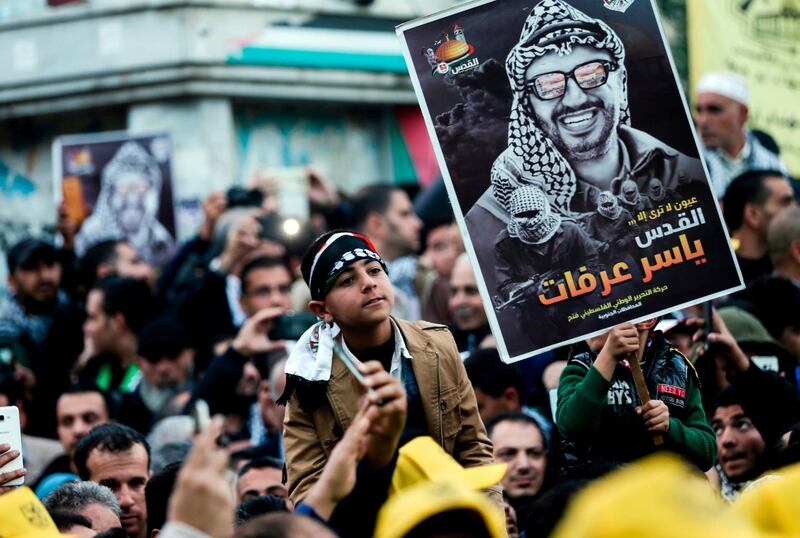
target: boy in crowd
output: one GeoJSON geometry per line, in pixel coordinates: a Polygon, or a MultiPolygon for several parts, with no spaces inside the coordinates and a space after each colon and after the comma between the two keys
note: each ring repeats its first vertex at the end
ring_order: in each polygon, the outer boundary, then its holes
{"type": "MultiPolygon", "coordinates": [[[[287,387],[279,403],[288,401],[284,435],[289,493],[295,503],[300,502],[319,477],[334,447],[350,424],[359,407],[359,397],[368,388],[373,390],[366,396],[374,405],[370,409],[371,428],[365,456],[360,468],[370,471],[385,469],[391,462],[399,446],[418,435],[429,435],[438,441],[449,454],[467,468],[492,462],[491,445],[479,416],[475,397],[453,339],[446,327],[423,322],[412,323],[390,317],[394,298],[385,263],[367,237],[352,232],[329,232],[316,240],[304,257],[301,268],[303,276],[311,291],[310,310],[321,320],[299,339],[286,365],[287,387]],[[358,366],[366,379],[360,384],[345,366],[338,352],[347,354],[358,366]]],[[[500,502],[499,491],[494,491],[495,499],[500,502]]]]}
{"type": "Polygon", "coordinates": [[[658,448],[653,441],[654,433],[663,436],[665,449],[676,452],[706,471],[713,465],[717,453],[714,433],[707,423],[702,404],[696,372],[690,362],[658,332],[651,332],[657,320],[651,319],[635,324],[626,323],[616,326],[609,332],[599,353],[585,352],[572,358],[562,373],[558,389],[557,425],[563,439],[565,475],[579,475],[594,463],[624,463],[653,452],[658,448]],[[644,404],[639,400],[628,359],[633,354],[638,354],[648,391],[653,399],[644,404]]]}

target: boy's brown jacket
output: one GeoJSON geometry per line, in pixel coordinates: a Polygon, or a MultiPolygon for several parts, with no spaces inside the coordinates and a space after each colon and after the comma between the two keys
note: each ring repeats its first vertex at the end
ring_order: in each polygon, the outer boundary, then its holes
{"type": "MultiPolygon", "coordinates": [[[[421,321],[411,322],[395,319],[412,357],[411,362],[422,400],[429,435],[433,438],[465,468],[494,462],[492,446],[478,412],[475,395],[450,331],[444,326],[421,321]]],[[[358,399],[363,390],[341,361],[334,359],[326,391],[327,402],[308,414],[300,408],[296,392],[289,398],[284,426],[284,443],[289,494],[296,505],[303,500],[311,487],[318,479],[335,445],[349,426],[358,409],[358,399]]],[[[500,486],[489,489],[492,500],[502,507],[500,486]]]]}

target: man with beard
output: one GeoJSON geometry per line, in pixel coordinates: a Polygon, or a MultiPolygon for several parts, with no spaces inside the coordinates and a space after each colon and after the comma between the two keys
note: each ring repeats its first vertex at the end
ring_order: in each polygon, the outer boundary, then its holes
{"type": "Polygon", "coordinates": [[[506,463],[509,467],[501,482],[505,496],[511,505],[518,513],[542,491],[547,474],[548,450],[546,438],[539,424],[535,419],[521,412],[511,411],[497,415],[487,423],[487,432],[493,444],[493,452],[496,461],[506,463]]]}
{"type": "Polygon", "coordinates": [[[533,184],[541,188],[554,211],[562,215],[593,211],[592,195],[598,189],[619,194],[622,182],[631,178],[641,192],[651,177],[659,177],[668,190],[674,189],[680,180],[703,180],[704,174],[699,160],[682,154],[646,133],[630,126],[624,45],[614,31],[602,21],[588,16],[560,0],[544,0],[534,7],[525,23],[519,41],[506,58],[506,68],[513,97],[508,134],[508,147],[496,160],[491,171],[491,185],[465,217],[472,243],[482,262],[490,262],[493,239],[509,220],[511,195],[521,186],[533,184]]]}
{"type": "Polygon", "coordinates": [[[45,242],[34,238],[28,238],[17,243],[9,250],[7,258],[8,270],[8,285],[12,293],[12,298],[7,303],[0,316],[0,340],[13,346],[16,351],[14,357],[18,363],[24,366],[31,366],[47,337],[53,321],[53,315],[60,303],[65,303],[67,299],[59,290],[61,280],[62,270],[55,247],[45,242]]]}
{"type": "Polygon", "coordinates": [[[144,437],[133,429],[121,424],[110,423],[97,426],[81,439],[75,450],[74,459],[75,466],[81,479],[95,482],[111,489],[118,501],[121,511],[120,520],[129,538],[147,538],[147,510],[145,498],[145,487],[151,475],[150,466],[150,447],[144,437]]]}
{"type": "Polygon", "coordinates": [[[27,238],[12,246],[7,253],[8,273],[8,284],[11,294],[0,314],[0,349],[15,369],[15,374],[26,397],[30,398],[31,404],[27,410],[30,416],[29,434],[52,436],[55,425],[53,421],[55,400],[67,383],[67,372],[80,352],[83,343],[80,332],[81,311],[61,289],[62,267],[58,253],[51,244],[36,238],[27,238]]]}
{"type": "Polygon", "coordinates": [[[371,239],[387,263],[390,280],[395,288],[396,301],[394,314],[399,317],[410,320],[420,319],[422,310],[419,281],[427,279],[425,268],[419,265],[417,255],[421,242],[422,222],[416,214],[411,201],[405,191],[391,185],[377,184],[364,187],[352,199],[352,217],[354,228],[371,239]]]}
{"type": "Polygon", "coordinates": [[[145,434],[149,432],[154,422],[163,417],[179,412],[190,398],[193,381],[194,352],[189,343],[189,339],[184,328],[177,319],[165,315],[145,324],[138,334],[138,351],[136,363],[142,376],[134,391],[123,394],[120,410],[120,422],[130,426],[145,434]]]}
{"type": "Polygon", "coordinates": [[[75,240],[76,253],[81,256],[94,244],[106,239],[122,237],[131,243],[147,262],[157,266],[162,265],[171,258],[175,247],[174,239],[162,223],[157,220],[162,182],[162,176],[157,161],[138,143],[131,141],[124,143],[102,171],[101,189],[93,213],[83,224],[75,240]]]}
{"type": "Polygon", "coordinates": [[[711,72],[703,75],[698,82],[695,104],[696,108],[696,124],[704,146],[704,153],[713,188],[718,198],[722,198],[733,179],[746,172],[754,170],[777,170],[782,175],[788,175],[788,169],[778,154],[768,147],[751,131],[746,127],[749,116],[749,90],[746,80],[737,74],[729,72],[711,72]]]}

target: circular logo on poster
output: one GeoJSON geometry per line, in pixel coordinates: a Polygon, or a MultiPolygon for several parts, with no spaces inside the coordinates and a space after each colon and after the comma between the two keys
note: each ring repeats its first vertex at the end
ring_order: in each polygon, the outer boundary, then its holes
{"type": "Polygon", "coordinates": [[[441,62],[437,65],[436,69],[438,73],[443,74],[447,73],[449,70],[449,65],[445,62],[441,62]]]}

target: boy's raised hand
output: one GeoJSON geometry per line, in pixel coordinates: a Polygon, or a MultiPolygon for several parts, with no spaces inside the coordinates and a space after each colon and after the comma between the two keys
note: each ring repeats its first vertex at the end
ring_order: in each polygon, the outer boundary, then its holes
{"type": "Polygon", "coordinates": [[[371,425],[369,431],[365,459],[371,467],[377,469],[385,467],[391,460],[396,449],[407,418],[407,400],[405,390],[400,380],[396,379],[386,372],[379,361],[370,361],[358,366],[364,377],[363,385],[368,389],[373,389],[364,396],[369,404],[365,414],[371,425]]]}
{"type": "Polygon", "coordinates": [[[601,352],[605,352],[611,357],[618,361],[639,350],[639,332],[633,324],[625,323],[616,326],[611,330],[601,352]]]}
{"type": "Polygon", "coordinates": [[[632,353],[638,352],[639,346],[639,333],[636,327],[632,324],[628,323],[623,323],[612,328],[595,361],[594,366],[605,380],[611,381],[618,362],[626,358],[632,353]]]}

